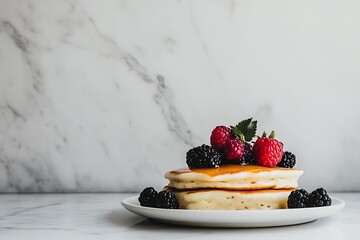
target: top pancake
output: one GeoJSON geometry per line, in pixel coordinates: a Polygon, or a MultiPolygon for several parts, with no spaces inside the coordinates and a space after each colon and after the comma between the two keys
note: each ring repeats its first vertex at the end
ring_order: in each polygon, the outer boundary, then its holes
{"type": "Polygon", "coordinates": [[[187,168],[170,171],[165,174],[165,178],[170,180],[169,186],[178,189],[188,189],[211,188],[234,190],[246,190],[269,189],[288,189],[297,187],[297,180],[304,172],[300,169],[294,169],[276,167],[272,168],[255,165],[222,165],[218,168],[207,168],[191,169],[187,168]]]}

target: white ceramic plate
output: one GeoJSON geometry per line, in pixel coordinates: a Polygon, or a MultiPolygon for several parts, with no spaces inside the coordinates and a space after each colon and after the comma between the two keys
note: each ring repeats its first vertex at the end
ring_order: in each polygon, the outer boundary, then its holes
{"type": "Polygon", "coordinates": [[[138,195],[124,199],[121,204],[128,210],[134,213],[148,218],[155,221],[173,224],[206,227],[224,227],[228,228],[243,227],[266,227],[291,225],[309,222],[313,221],[319,218],[330,216],[340,211],[345,206],[345,202],[338,198],[332,197],[332,205],[325,207],[294,209],[259,210],[196,210],[174,209],[160,209],[140,206],[138,199],[138,195]]]}

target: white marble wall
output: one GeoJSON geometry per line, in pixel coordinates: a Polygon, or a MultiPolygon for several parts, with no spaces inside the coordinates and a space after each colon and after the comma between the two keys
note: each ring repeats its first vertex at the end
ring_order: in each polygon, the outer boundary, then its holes
{"type": "Polygon", "coordinates": [[[242,119],[253,116],[259,121],[259,130],[276,130],[278,138],[299,158],[297,166],[306,170],[299,184],[310,190],[321,185],[330,190],[360,190],[360,6],[357,0],[255,1],[140,0],[70,1],[24,1],[0,0],[0,192],[44,192],[137,191],[149,185],[159,188],[165,184],[163,173],[170,169],[185,166],[185,153],[190,147],[206,143],[213,127],[220,124],[233,124],[242,119]]]}

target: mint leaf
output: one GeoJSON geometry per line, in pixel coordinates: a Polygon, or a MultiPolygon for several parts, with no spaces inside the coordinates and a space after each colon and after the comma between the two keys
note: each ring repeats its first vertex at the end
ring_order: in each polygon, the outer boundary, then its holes
{"type": "Polygon", "coordinates": [[[257,121],[252,121],[252,118],[248,119],[247,119],[240,122],[234,127],[232,127],[232,131],[235,136],[236,136],[235,133],[239,134],[240,132],[243,136],[243,141],[250,142],[256,134],[257,126],[257,121]]]}
{"type": "Polygon", "coordinates": [[[234,137],[244,142],[245,141],[245,137],[241,131],[237,128],[233,126],[230,126],[231,130],[232,133],[234,137]]]}

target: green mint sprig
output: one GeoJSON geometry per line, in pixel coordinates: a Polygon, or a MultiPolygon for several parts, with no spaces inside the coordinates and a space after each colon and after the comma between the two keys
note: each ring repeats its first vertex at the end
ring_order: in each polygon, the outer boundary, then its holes
{"type": "Polygon", "coordinates": [[[234,126],[230,126],[231,130],[231,132],[234,136],[236,138],[242,141],[243,142],[249,142],[255,137],[257,128],[257,121],[252,121],[252,118],[250,118],[240,122],[236,125],[234,126]]]}

